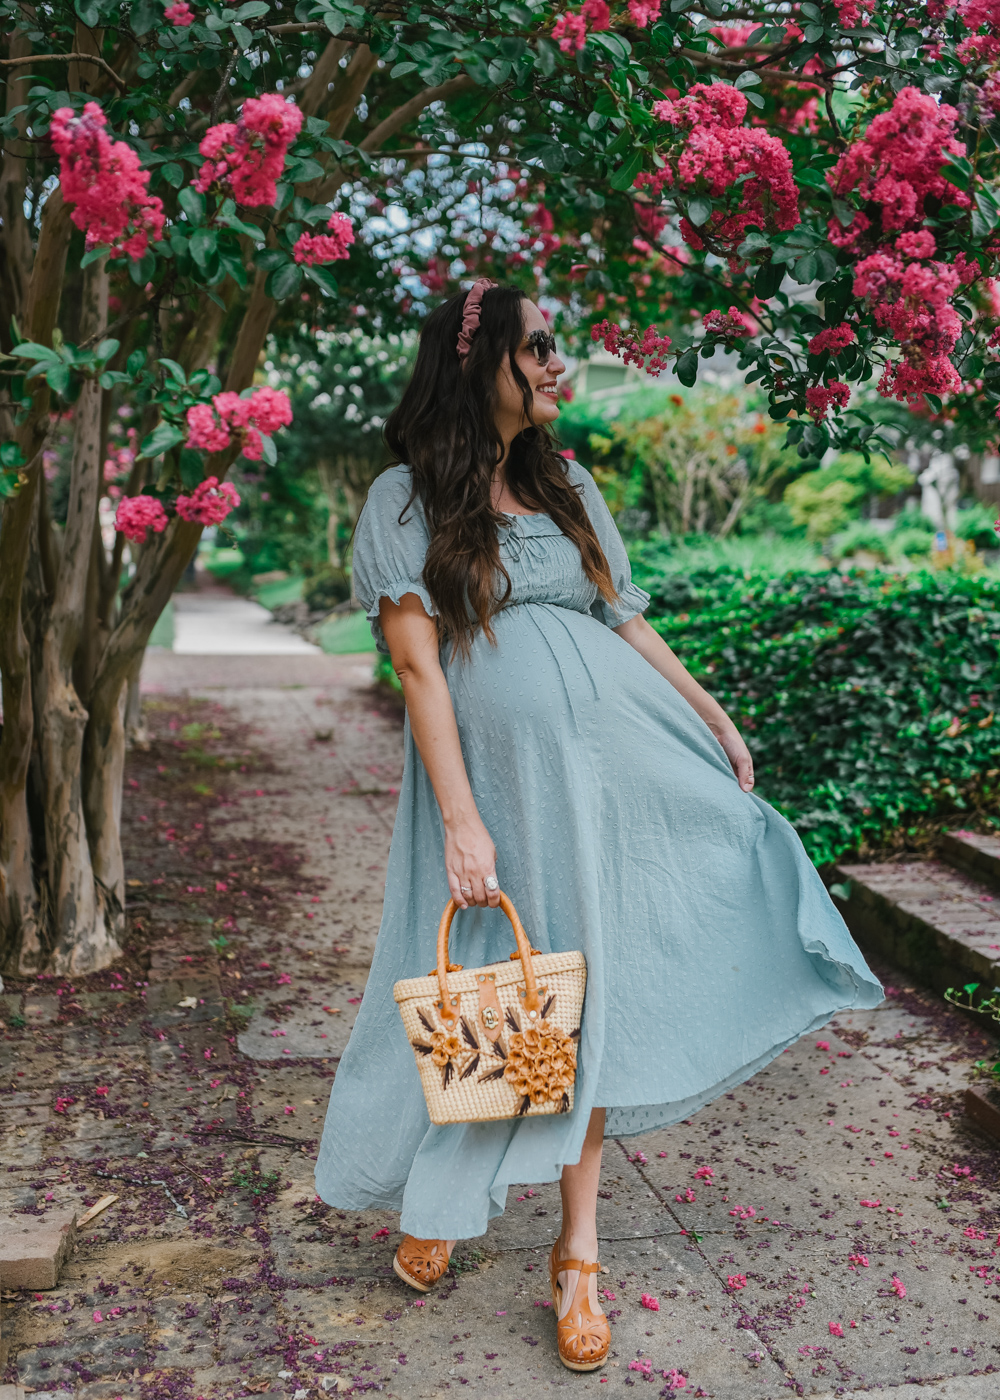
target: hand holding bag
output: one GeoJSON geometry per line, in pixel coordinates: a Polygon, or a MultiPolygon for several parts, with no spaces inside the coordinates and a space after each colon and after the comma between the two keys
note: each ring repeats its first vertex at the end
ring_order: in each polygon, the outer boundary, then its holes
{"type": "Polygon", "coordinates": [[[448,934],[458,906],[452,899],[444,910],[438,930],[437,969],[426,977],[401,980],[393,987],[406,1033],[414,1051],[431,1122],[442,1124],[563,1113],[572,1110],[580,1025],[586,984],[586,960],[581,952],[543,954],[532,951],[514,906],[502,891],[499,905],[511,923],[518,950],[509,961],[469,970],[449,963],[448,934]]]}

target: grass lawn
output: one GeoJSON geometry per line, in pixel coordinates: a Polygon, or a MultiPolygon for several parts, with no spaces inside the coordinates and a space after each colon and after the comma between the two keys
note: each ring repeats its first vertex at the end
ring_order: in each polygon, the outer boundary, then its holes
{"type": "Polygon", "coordinates": [[[376,649],[364,611],[360,610],[348,614],[331,617],[318,630],[318,641],[323,651],[328,654],[343,654],[374,653],[376,649]]]}

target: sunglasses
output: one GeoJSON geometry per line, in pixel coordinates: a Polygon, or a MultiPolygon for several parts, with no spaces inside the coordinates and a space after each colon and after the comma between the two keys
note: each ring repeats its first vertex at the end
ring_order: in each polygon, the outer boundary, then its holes
{"type": "Polygon", "coordinates": [[[527,336],[523,348],[531,351],[534,355],[540,368],[545,368],[552,357],[557,354],[557,349],[555,336],[541,329],[536,329],[527,336]]]}

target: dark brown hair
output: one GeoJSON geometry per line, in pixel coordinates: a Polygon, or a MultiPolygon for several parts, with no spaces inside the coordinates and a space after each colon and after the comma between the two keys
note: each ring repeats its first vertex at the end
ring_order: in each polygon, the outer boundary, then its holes
{"type": "Polygon", "coordinates": [[[500,557],[497,527],[507,524],[506,517],[492,507],[492,479],[504,446],[495,419],[498,397],[497,379],[507,356],[513,379],[522,392],[528,426],[513,440],[505,467],[507,486],[526,510],[547,513],[579,550],[584,571],[609,603],[617,597],[610,570],[577,488],[569,481],[566,463],[546,430],[531,421],[533,390],[515,360],[524,336],[523,292],[513,287],[499,287],[485,291],[479,328],[463,361],[456,352],[466,293],[455,295],[430,314],[423,328],[413,374],[397,408],[389,415],[384,428],[385,440],[396,461],[410,466],[414,488],[400,521],[417,495],[421,499],[431,536],[422,576],[437,609],[442,629],[464,655],[478,626],[495,645],[491,619],[508,602],[512,584],[500,557]]]}

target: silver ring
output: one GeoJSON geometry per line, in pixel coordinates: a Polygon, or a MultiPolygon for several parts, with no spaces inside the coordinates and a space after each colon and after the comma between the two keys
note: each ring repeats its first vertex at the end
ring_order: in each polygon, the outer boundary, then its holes
{"type": "Polygon", "coordinates": [[[491,892],[497,891],[499,888],[499,883],[495,875],[491,875],[485,878],[484,883],[486,889],[491,892]]]}
{"type": "Polygon", "coordinates": [[[460,884],[460,891],[464,894],[471,894],[472,891],[471,888],[460,884]]]}

